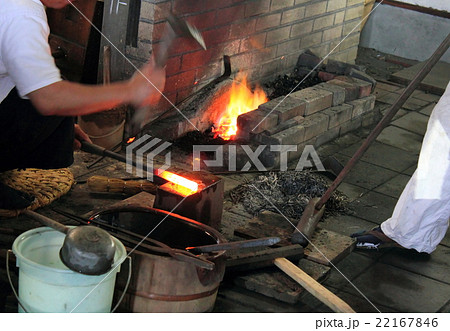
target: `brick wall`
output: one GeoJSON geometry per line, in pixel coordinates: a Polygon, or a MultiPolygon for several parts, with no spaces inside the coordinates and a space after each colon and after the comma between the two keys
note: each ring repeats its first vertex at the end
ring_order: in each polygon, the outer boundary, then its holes
{"type": "MultiPolygon", "coordinates": [[[[355,61],[360,33],[359,24],[364,6],[364,0],[142,0],[138,34],[138,47],[126,46],[126,56],[139,66],[147,59],[152,50],[158,47],[165,22],[165,12],[170,10],[175,14],[193,24],[202,32],[208,49],[205,51],[181,38],[176,40],[167,64],[167,80],[165,94],[176,105],[199,88],[221,74],[223,54],[231,56],[232,71],[243,70],[248,72],[251,80],[263,81],[276,76],[293,68],[301,51],[309,48],[318,55],[323,57],[336,47],[330,58],[351,63],[355,61]],[[341,39],[348,34],[346,40],[337,46],[341,39]]],[[[164,100],[159,108],[168,108],[168,103],[164,100]]]]}

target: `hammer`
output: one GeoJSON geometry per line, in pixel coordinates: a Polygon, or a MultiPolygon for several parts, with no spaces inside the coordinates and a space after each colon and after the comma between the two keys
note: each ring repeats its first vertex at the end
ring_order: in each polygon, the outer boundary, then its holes
{"type": "MultiPolygon", "coordinates": [[[[168,14],[167,21],[164,30],[163,37],[155,56],[155,62],[158,67],[162,68],[165,66],[168,56],[168,52],[176,37],[186,37],[194,41],[198,44],[205,50],[206,50],[205,42],[199,30],[194,26],[185,21],[178,18],[172,14],[168,14]]],[[[143,127],[147,123],[149,118],[148,107],[144,107],[136,110],[133,115],[130,122],[131,126],[131,132],[135,133],[143,127]]]]}

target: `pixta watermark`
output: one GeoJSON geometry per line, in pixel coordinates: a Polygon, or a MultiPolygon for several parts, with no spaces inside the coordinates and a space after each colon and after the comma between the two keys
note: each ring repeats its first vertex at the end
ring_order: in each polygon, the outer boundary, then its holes
{"type": "MultiPolygon", "coordinates": [[[[288,153],[298,153],[298,145],[261,145],[257,146],[243,145],[233,145],[193,145],[193,170],[197,171],[201,170],[201,161],[209,168],[216,167],[225,168],[229,171],[248,171],[253,165],[259,171],[267,171],[266,167],[267,163],[273,163],[273,159],[279,159],[279,171],[287,171],[289,162],[288,153]],[[201,155],[206,152],[213,153],[214,159],[202,160],[201,155]]],[[[326,171],[313,145],[306,145],[303,149],[296,164],[295,171],[301,171],[305,168],[311,168],[315,166],[318,171],[326,171]]]]}
{"type": "MultiPolygon", "coordinates": [[[[219,168],[230,172],[237,171],[243,172],[248,171],[253,167],[260,171],[265,171],[275,162],[279,166],[277,170],[282,171],[287,171],[289,163],[295,163],[289,159],[289,153],[295,153],[299,156],[294,171],[301,171],[306,168],[315,168],[319,171],[326,171],[313,145],[306,145],[300,152],[297,145],[260,145],[256,146],[227,144],[228,145],[194,145],[192,152],[192,170],[197,171],[214,168],[219,168]],[[209,156],[207,158],[203,157],[206,152],[209,156]]],[[[172,144],[147,134],[133,142],[126,147],[126,171],[149,180],[153,180],[154,174],[159,174],[171,166],[171,153],[170,148],[172,144]],[[163,164],[159,161],[157,168],[155,165],[155,159],[158,155],[165,158],[163,164]]]]}

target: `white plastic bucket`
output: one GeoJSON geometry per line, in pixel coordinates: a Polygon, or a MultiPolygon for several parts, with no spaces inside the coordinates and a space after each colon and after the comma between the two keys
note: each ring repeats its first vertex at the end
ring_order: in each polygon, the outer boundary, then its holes
{"type": "MultiPolygon", "coordinates": [[[[47,227],[41,227],[25,232],[14,241],[12,249],[16,257],[16,263],[19,270],[19,300],[27,312],[110,312],[111,308],[116,276],[120,269],[120,265],[125,259],[127,255],[125,248],[121,242],[115,238],[116,250],[112,270],[102,275],[94,276],[77,273],[67,268],[62,262],[58,255],[66,235],[47,227]]],[[[19,304],[19,313],[23,311],[19,304]]]]}

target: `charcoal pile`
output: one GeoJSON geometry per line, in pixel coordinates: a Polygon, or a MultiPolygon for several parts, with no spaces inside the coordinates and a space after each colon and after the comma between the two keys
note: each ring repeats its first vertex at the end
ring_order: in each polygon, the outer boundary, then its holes
{"type": "MultiPolygon", "coordinates": [[[[329,183],[323,176],[316,172],[308,171],[289,171],[285,172],[271,172],[265,175],[260,175],[250,182],[241,185],[229,193],[233,203],[241,203],[248,213],[256,215],[265,210],[283,214],[288,217],[294,219],[300,219],[303,212],[310,199],[314,197],[321,197],[328,187],[329,183]]],[[[349,202],[347,196],[336,190],[326,204],[325,213],[329,215],[349,212],[348,206],[349,202]]]]}
{"type": "Polygon", "coordinates": [[[173,141],[173,145],[183,150],[192,151],[192,147],[195,145],[223,145],[227,143],[227,141],[218,136],[216,136],[214,132],[210,129],[204,132],[196,131],[192,131],[187,133],[183,136],[173,141]]]}
{"type": "Polygon", "coordinates": [[[283,76],[279,76],[274,80],[264,84],[264,88],[268,95],[268,99],[272,100],[278,97],[286,95],[292,92],[298,91],[303,89],[309,87],[313,86],[322,82],[318,77],[316,72],[312,72],[309,76],[300,73],[298,68],[295,68],[292,73],[283,76]]]}

